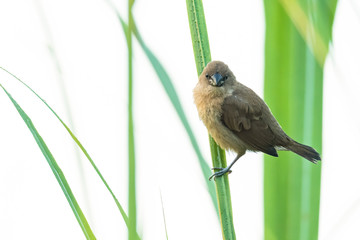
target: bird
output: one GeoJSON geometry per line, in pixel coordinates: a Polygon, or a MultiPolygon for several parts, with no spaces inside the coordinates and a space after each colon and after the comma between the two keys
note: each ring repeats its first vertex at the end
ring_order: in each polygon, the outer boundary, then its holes
{"type": "Polygon", "coordinates": [[[206,66],[200,75],[197,83],[193,91],[194,102],[197,108],[199,116],[206,127],[209,133],[218,145],[223,149],[235,152],[237,155],[230,165],[225,168],[213,168],[214,174],[210,176],[209,180],[218,178],[226,173],[231,173],[231,168],[240,157],[244,155],[246,151],[261,152],[275,157],[279,157],[277,151],[283,150],[291,151],[316,164],[321,159],[319,153],[311,147],[297,142],[291,138],[285,133],[267,105],[254,91],[237,81],[235,76],[226,64],[221,61],[211,61],[206,66]]]}

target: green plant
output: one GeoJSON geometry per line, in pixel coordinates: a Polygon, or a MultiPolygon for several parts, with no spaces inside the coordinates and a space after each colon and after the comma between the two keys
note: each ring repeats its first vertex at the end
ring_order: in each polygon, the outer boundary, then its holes
{"type": "MultiPolygon", "coordinates": [[[[331,37],[332,25],[337,1],[316,1],[277,0],[273,1],[264,1],[266,22],[265,61],[265,99],[275,116],[286,132],[296,140],[312,146],[321,152],[322,116],[323,67],[331,37]]],[[[264,167],[265,240],[306,239],[317,239],[318,230],[320,195],[320,184],[321,164],[314,165],[303,159],[285,151],[276,159],[265,156],[264,167]]]]}
{"type": "Polygon", "coordinates": [[[89,224],[78,203],[63,173],[49,149],[29,117],[18,104],[0,83],[0,87],[4,90],[6,94],[9,98],[32,134],[36,142],[48,163],[65,196],[86,238],[90,240],[96,239],[89,224]]]}
{"type": "MultiPolygon", "coordinates": [[[[206,25],[203,7],[201,0],[186,0],[187,8],[194,53],[198,75],[201,74],[207,63],[211,61],[211,57],[206,25]]],[[[215,183],[219,208],[220,222],[221,222],[223,238],[226,239],[236,239],[233,222],[231,199],[229,183],[227,173],[221,177],[217,178],[215,183]]],[[[211,151],[213,166],[216,168],[225,168],[227,164],[226,163],[225,152],[218,146],[209,134],[209,138],[211,151]]]]}
{"type": "MultiPolygon", "coordinates": [[[[68,185],[65,177],[52,155],[48,149],[45,143],[33,125],[30,119],[17,103],[5,89],[2,85],[0,85],[4,90],[17,109],[19,113],[22,117],[25,122],[28,126],[29,130],[33,133],[34,137],[43,153],[53,170],[55,177],[60,181],[65,183],[60,186],[64,186],[63,191],[68,191],[71,193],[65,192],[65,196],[70,197],[69,201],[74,201],[76,202],[70,206],[74,206],[73,211],[80,211],[80,213],[74,212],[76,217],[80,221],[84,221],[87,223],[81,223],[80,226],[86,230],[89,228],[87,221],[82,213],[80,208],[68,185]]],[[[107,189],[111,195],[119,210],[128,229],[130,228],[129,223],[129,219],[120,203],[113,192],[93,160],[85,148],[74,134],[70,129],[54,110],[48,104],[44,99],[39,96],[36,92],[20,79],[16,76],[0,66],[0,69],[4,71],[13,77],[22,84],[35,95],[38,99],[42,101],[45,105],[54,115],[60,122],[69,134],[73,140],[86,157],[107,189]]],[[[140,239],[139,234],[138,236],[137,231],[134,239],[140,239]]],[[[85,232],[86,237],[92,235],[89,233],[85,232]]]]}

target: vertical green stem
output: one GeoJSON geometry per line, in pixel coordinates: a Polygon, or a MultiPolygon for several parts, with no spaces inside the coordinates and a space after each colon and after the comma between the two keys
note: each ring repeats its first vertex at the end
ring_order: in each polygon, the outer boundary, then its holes
{"type": "MultiPolygon", "coordinates": [[[[208,37],[207,32],[206,24],[202,2],[201,0],[186,0],[187,6],[188,17],[192,40],[195,59],[198,75],[200,75],[207,63],[211,61],[211,57],[208,37]]],[[[223,239],[229,240],[236,239],[233,223],[231,199],[229,183],[227,174],[221,177],[216,179],[216,190],[219,209],[220,220],[221,222],[223,239]]],[[[225,153],[215,142],[209,134],[210,147],[211,149],[212,161],[214,167],[227,167],[225,153]]]]}
{"type": "Polygon", "coordinates": [[[128,58],[128,120],[128,148],[129,160],[128,165],[129,179],[128,183],[129,185],[128,191],[129,193],[128,200],[129,228],[129,232],[128,239],[132,240],[137,238],[136,227],[136,190],[135,151],[134,139],[133,120],[133,98],[132,65],[132,40],[131,27],[133,26],[132,7],[135,0],[128,0],[128,19],[129,27],[127,30],[128,58]]]}

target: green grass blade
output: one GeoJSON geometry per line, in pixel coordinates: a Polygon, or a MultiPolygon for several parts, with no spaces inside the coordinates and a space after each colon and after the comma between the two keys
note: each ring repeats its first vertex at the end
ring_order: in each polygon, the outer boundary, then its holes
{"type": "MultiPolygon", "coordinates": [[[[196,65],[198,74],[200,75],[207,63],[211,61],[211,57],[206,25],[203,7],[201,0],[186,0],[189,24],[190,28],[196,65]]],[[[220,218],[222,229],[223,239],[231,240],[232,239],[236,239],[233,222],[231,199],[229,183],[227,173],[221,177],[217,178],[215,183],[219,208],[220,218]]],[[[220,167],[225,168],[227,164],[226,163],[225,152],[214,141],[210,135],[209,138],[210,144],[213,166],[216,167],[220,167]]]]}
{"type": "Polygon", "coordinates": [[[136,215],[136,173],[135,150],[134,134],[133,121],[133,79],[132,75],[133,71],[132,46],[132,39],[131,28],[133,20],[132,13],[132,7],[134,3],[134,0],[128,0],[128,21],[130,26],[127,30],[127,34],[128,60],[128,174],[129,172],[128,181],[128,203],[129,225],[129,232],[128,239],[132,240],[136,238],[136,224],[137,220],[136,215]]]}
{"type": "Polygon", "coordinates": [[[212,174],[209,166],[205,160],[201,152],[192,130],[186,116],[181,104],[178,96],[173,84],[169,76],[164,68],[156,57],[143,41],[137,29],[136,25],[134,25],[133,32],[143,50],[148,58],[160,80],[163,87],[178,115],[187,133],[194,150],[198,158],[199,162],[203,175],[205,181],[216,212],[218,213],[218,210],[216,198],[216,192],[215,187],[213,182],[208,181],[208,177],[212,174]]]}
{"type": "MultiPolygon", "coordinates": [[[[201,169],[211,198],[215,209],[218,214],[218,211],[215,186],[213,182],[208,181],[208,177],[212,174],[209,166],[205,160],[201,152],[198,144],[188,121],[184,111],[177,93],[171,80],[167,72],[158,59],[154,54],[147,46],[143,40],[137,28],[135,22],[131,30],[138,41],[141,47],[148,58],[156,73],[165,91],[177,113],[187,133],[194,150],[198,158],[201,169]]],[[[109,5],[116,14],[118,18],[125,33],[128,31],[128,26],[122,18],[117,10],[113,4],[109,1],[107,1],[109,5]]]]}
{"type": "MultiPolygon", "coordinates": [[[[93,160],[86,150],[85,148],[74,134],[61,118],[58,115],[47,103],[44,99],[39,96],[34,90],[19,78],[10,72],[0,66],[0,70],[1,69],[6,72],[17,80],[27,88],[41,100],[55,116],[61,123],[81,150],[89,161],[92,166],[108,190],[116,204],[128,228],[129,228],[129,221],[128,217],[120,203],[113,192],[98,168],[93,160]]],[[[140,239],[139,235],[137,233],[137,238],[135,239],[140,239]]]]}
{"type": "MultiPolygon", "coordinates": [[[[49,52],[51,58],[54,64],[55,68],[57,72],[57,80],[59,88],[59,92],[61,93],[63,103],[65,107],[67,117],[67,121],[71,129],[75,129],[75,125],[73,120],[73,116],[70,103],[68,94],[65,82],[63,75],[63,71],[60,62],[55,46],[49,25],[48,26],[48,21],[45,15],[41,1],[35,1],[35,6],[37,7],[37,11],[42,23],[43,29],[47,39],[47,45],[49,52]]],[[[86,178],[84,173],[84,169],[82,163],[79,149],[75,146],[74,150],[78,167],[78,172],[79,174],[83,192],[85,197],[85,204],[88,209],[89,219],[91,219],[91,211],[88,190],[88,186],[86,183],[86,178]]]]}
{"type": "Polygon", "coordinates": [[[65,177],[62,171],[42,138],[36,129],[31,120],[18,104],[6,90],[2,85],[0,85],[7,95],[15,107],[29,129],[43,154],[47,161],[52,171],[67,199],[69,204],[72,209],[75,216],[87,240],[88,239],[96,239],[96,238],[91,229],[80,207],[77,202],[65,177]]]}
{"type": "MultiPolygon", "coordinates": [[[[274,0],[272,1],[264,1],[266,22],[265,61],[265,99],[274,114],[287,133],[293,138],[298,141],[311,146],[321,152],[322,118],[322,100],[323,66],[328,49],[328,45],[331,39],[331,30],[337,1],[316,1],[274,0]]],[[[278,159],[265,156],[264,167],[264,178],[265,240],[287,240],[318,239],[318,232],[320,193],[321,164],[315,165],[293,153],[281,152],[278,159]]]]}

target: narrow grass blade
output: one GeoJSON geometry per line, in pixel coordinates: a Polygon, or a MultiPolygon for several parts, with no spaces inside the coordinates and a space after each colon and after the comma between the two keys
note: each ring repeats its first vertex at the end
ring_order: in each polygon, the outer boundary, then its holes
{"type": "MultiPolygon", "coordinates": [[[[94,169],[112,196],[128,228],[129,228],[129,220],[123,208],[103,176],[93,160],[86,150],[85,148],[74,134],[61,118],[58,115],[47,103],[44,99],[40,97],[37,93],[24,82],[19,78],[10,72],[0,66],[0,70],[1,69],[6,72],[17,80],[27,88],[41,100],[55,116],[61,123],[81,150],[87,158],[94,169]]],[[[136,239],[140,239],[138,233],[136,239]]]]}
{"type": "Polygon", "coordinates": [[[15,107],[29,129],[43,154],[47,161],[64,194],[67,199],[69,204],[72,209],[75,216],[87,240],[88,239],[96,239],[96,238],[91,229],[79,205],[78,204],[64,175],[50,151],[44,141],[40,135],[37,131],[31,120],[18,104],[6,90],[1,84],[0,86],[5,92],[15,107]]]}
{"type": "Polygon", "coordinates": [[[217,213],[218,213],[216,198],[216,192],[215,187],[213,182],[208,181],[208,177],[212,174],[209,166],[205,160],[201,152],[192,130],[188,121],[185,114],[176,91],[173,85],[169,76],[159,61],[149,48],[145,44],[140,35],[136,26],[134,24],[133,32],[143,50],[148,58],[160,80],[164,89],[172,103],[188,135],[194,150],[198,158],[199,162],[203,175],[205,181],[207,185],[208,191],[213,202],[214,207],[217,213]]]}
{"type": "MultiPolygon", "coordinates": [[[[203,7],[201,0],[186,0],[189,24],[190,28],[196,65],[198,74],[200,75],[207,63],[211,61],[211,57],[206,25],[203,7]]],[[[233,222],[231,199],[229,183],[227,173],[221,177],[216,179],[215,185],[216,185],[217,194],[223,238],[227,240],[236,239],[233,222]]],[[[226,166],[225,152],[221,149],[209,135],[209,137],[213,166],[225,168],[226,166]]]]}
{"type": "Polygon", "coordinates": [[[162,210],[163,217],[165,230],[166,235],[166,239],[168,240],[168,235],[166,221],[164,208],[162,196],[161,192],[160,190],[160,195],[162,210]]]}
{"type": "Polygon", "coordinates": [[[130,26],[127,30],[127,34],[128,60],[128,158],[128,170],[129,174],[128,187],[128,203],[129,225],[129,232],[128,239],[131,240],[135,239],[136,235],[136,224],[137,220],[136,215],[136,173],[135,150],[133,120],[133,72],[132,45],[132,40],[131,27],[133,24],[132,7],[134,3],[134,0],[128,0],[128,21],[130,26]]]}
{"type": "MultiPolygon", "coordinates": [[[[40,17],[44,32],[46,36],[47,40],[47,44],[48,50],[57,72],[57,76],[58,84],[59,88],[65,108],[67,117],[67,121],[71,129],[75,129],[71,107],[68,94],[63,75],[63,73],[59,58],[57,53],[49,25],[45,15],[41,1],[36,0],[35,3],[39,17],[40,17]]],[[[89,196],[88,191],[88,186],[86,183],[86,179],[80,155],[79,149],[74,145],[74,150],[78,167],[78,172],[79,174],[83,192],[85,197],[85,204],[88,209],[89,219],[91,219],[91,212],[89,196]]]]}
{"type": "MultiPolygon", "coordinates": [[[[274,114],[286,132],[293,138],[298,141],[311,146],[321,152],[322,118],[322,102],[323,66],[328,50],[328,45],[331,40],[331,30],[337,1],[319,1],[271,0],[264,1],[266,26],[265,55],[265,99],[274,114]]],[[[265,156],[264,167],[264,184],[265,240],[287,240],[318,239],[321,164],[315,165],[306,160],[291,153],[285,152],[279,154],[279,158],[275,159],[271,157],[265,156]]]]}
{"type": "MultiPolygon", "coordinates": [[[[175,109],[187,133],[192,145],[195,152],[198,158],[201,169],[211,198],[215,209],[218,214],[218,210],[216,196],[216,192],[215,187],[213,182],[208,181],[208,177],[212,174],[209,166],[205,160],[201,152],[198,144],[189,123],[184,111],[177,93],[171,80],[167,72],[158,59],[154,54],[147,46],[143,40],[134,21],[134,25],[131,29],[134,35],[138,41],[141,47],[148,58],[154,69],[164,89],[175,109]]],[[[128,26],[122,18],[117,10],[113,4],[109,1],[107,1],[109,5],[116,14],[120,22],[124,32],[128,32],[128,26]]]]}

